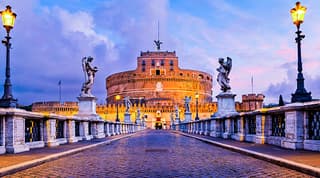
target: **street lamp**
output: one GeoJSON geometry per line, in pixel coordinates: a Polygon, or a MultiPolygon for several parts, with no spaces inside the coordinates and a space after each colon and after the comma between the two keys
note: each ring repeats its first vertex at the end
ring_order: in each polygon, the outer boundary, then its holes
{"type": "Polygon", "coordinates": [[[120,99],[120,95],[116,95],[115,97],[116,101],[116,122],[120,122],[119,118],[118,107],[118,102],[120,99]]]}
{"type": "Polygon", "coordinates": [[[301,48],[301,40],[306,36],[302,34],[301,35],[302,31],[300,29],[300,24],[302,24],[304,20],[304,16],[306,12],[306,7],[302,6],[300,2],[296,2],[296,7],[291,9],[290,11],[293,22],[296,25],[297,29],[297,33],[296,31],[297,37],[295,38],[297,45],[298,64],[297,71],[298,69],[297,82],[297,88],[294,94],[292,94],[291,102],[303,102],[310,101],[312,100],[311,93],[312,92],[307,92],[305,88],[304,87],[304,78],[302,72],[302,67],[301,48]]]}
{"type": "Polygon", "coordinates": [[[197,92],[195,96],[196,100],[196,115],[195,119],[196,121],[199,120],[198,113],[198,101],[199,95],[197,92]]]}
{"type": "Polygon", "coordinates": [[[17,105],[17,99],[14,99],[12,93],[12,87],[10,79],[10,51],[11,45],[10,41],[11,37],[9,36],[10,30],[14,27],[14,23],[16,18],[16,14],[13,12],[12,11],[10,6],[8,5],[5,10],[1,11],[0,13],[2,17],[2,20],[3,26],[6,30],[7,34],[5,37],[5,40],[2,40],[2,42],[6,47],[6,69],[5,73],[6,77],[4,87],[4,93],[1,99],[0,100],[0,107],[16,107],[17,105]]]}

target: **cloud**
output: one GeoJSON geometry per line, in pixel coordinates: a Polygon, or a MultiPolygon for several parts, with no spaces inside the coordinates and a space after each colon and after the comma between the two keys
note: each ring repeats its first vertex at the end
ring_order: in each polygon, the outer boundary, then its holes
{"type": "MultiPolygon", "coordinates": [[[[286,74],[286,79],[283,81],[278,83],[272,84],[269,85],[267,89],[264,93],[265,93],[267,101],[270,102],[276,103],[278,102],[278,98],[280,94],[283,95],[284,100],[288,102],[291,102],[291,94],[294,93],[297,87],[297,80],[296,82],[297,74],[296,63],[294,62],[289,62],[291,63],[286,63],[281,66],[283,68],[287,71],[286,74]]],[[[314,77],[307,75],[304,74],[304,78],[305,88],[308,92],[312,91],[312,98],[315,99],[319,98],[320,90],[320,77],[319,75],[314,77]]]]}
{"type": "MultiPolygon", "coordinates": [[[[217,58],[229,56],[233,59],[233,68],[230,75],[232,89],[240,101],[241,95],[251,92],[251,77],[254,76],[254,91],[259,93],[266,92],[266,101],[277,98],[281,93],[287,101],[295,90],[296,64],[296,49],[294,27],[290,21],[289,10],[295,3],[285,2],[267,1],[255,4],[250,1],[235,2],[227,1],[222,1],[218,4],[207,1],[200,2],[195,5],[189,2],[190,9],[186,9],[186,2],[173,6],[174,1],[160,0],[139,0],[133,1],[129,0],[93,1],[89,3],[82,1],[48,1],[30,0],[21,2],[9,1],[13,8],[18,14],[16,25],[11,34],[13,47],[11,55],[12,63],[12,79],[14,94],[22,104],[28,104],[37,101],[58,99],[58,81],[62,79],[63,100],[75,100],[80,92],[81,85],[84,79],[81,67],[81,57],[90,55],[95,58],[93,63],[99,68],[93,90],[94,95],[98,97],[100,101],[106,98],[105,78],[113,73],[129,70],[133,70],[136,66],[136,59],[141,51],[156,50],[152,40],[157,39],[157,22],[160,21],[160,40],[164,42],[162,46],[163,50],[176,51],[179,58],[180,67],[204,71],[212,74],[216,79],[217,58]],[[277,7],[272,8],[272,13],[265,13],[267,5],[277,2],[277,7]],[[194,12],[192,6],[196,6],[201,11],[194,12]]],[[[303,57],[304,73],[306,80],[306,88],[312,91],[315,97],[320,93],[318,83],[319,45],[320,37],[318,33],[320,25],[311,22],[320,18],[314,7],[319,7],[319,2],[308,2],[308,17],[310,22],[306,21],[302,27],[307,36],[303,41],[303,57]]],[[[218,84],[214,81],[214,96],[220,92],[218,84]]],[[[4,81],[4,67],[0,71],[0,82],[4,81]]],[[[4,48],[0,51],[0,58],[4,58],[4,48]]],[[[0,7],[5,8],[3,0],[0,7]]]]}

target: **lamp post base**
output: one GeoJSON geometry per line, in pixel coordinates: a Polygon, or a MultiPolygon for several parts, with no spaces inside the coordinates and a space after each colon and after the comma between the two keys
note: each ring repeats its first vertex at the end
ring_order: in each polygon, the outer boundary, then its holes
{"type": "Polygon", "coordinates": [[[293,94],[292,95],[291,101],[292,103],[297,102],[307,102],[312,100],[311,93],[312,92],[297,92],[293,94]]]}
{"type": "Polygon", "coordinates": [[[0,107],[7,108],[16,108],[17,106],[17,99],[9,98],[7,99],[0,99],[0,107]]]}

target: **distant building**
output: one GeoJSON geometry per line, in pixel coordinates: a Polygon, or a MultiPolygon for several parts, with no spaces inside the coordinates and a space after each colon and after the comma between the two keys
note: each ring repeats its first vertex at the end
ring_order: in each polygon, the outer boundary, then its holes
{"type": "MultiPolygon", "coordinates": [[[[196,94],[199,94],[199,103],[210,103],[212,100],[212,82],[213,80],[211,75],[207,73],[195,70],[183,69],[179,68],[178,63],[179,62],[175,52],[161,51],[151,52],[147,52],[141,52],[140,56],[137,59],[137,67],[135,70],[122,72],[110,75],[106,79],[107,99],[106,97],[107,103],[115,103],[115,96],[119,94],[122,98],[128,96],[130,97],[132,102],[137,104],[140,103],[147,104],[148,106],[157,105],[176,105],[183,106],[183,98],[190,95],[193,99],[196,94]]],[[[195,98],[191,101],[195,104],[195,98]]]]}
{"type": "Polygon", "coordinates": [[[242,102],[240,107],[241,109],[239,110],[243,112],[252,111],[258,109],[263,108],[263,103],[265,96],[262,94],[249,94],[247,95],[242,95],[242,102]]]}

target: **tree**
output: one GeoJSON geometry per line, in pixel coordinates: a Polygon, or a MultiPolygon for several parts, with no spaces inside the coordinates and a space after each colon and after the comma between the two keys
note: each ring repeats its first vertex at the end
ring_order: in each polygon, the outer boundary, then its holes
{"type": "Polygon", "coordinates": [[[282,95],[280,95],[279,98],[279,106],[284,106],[285,105],[283,99],[282,95]]]}

